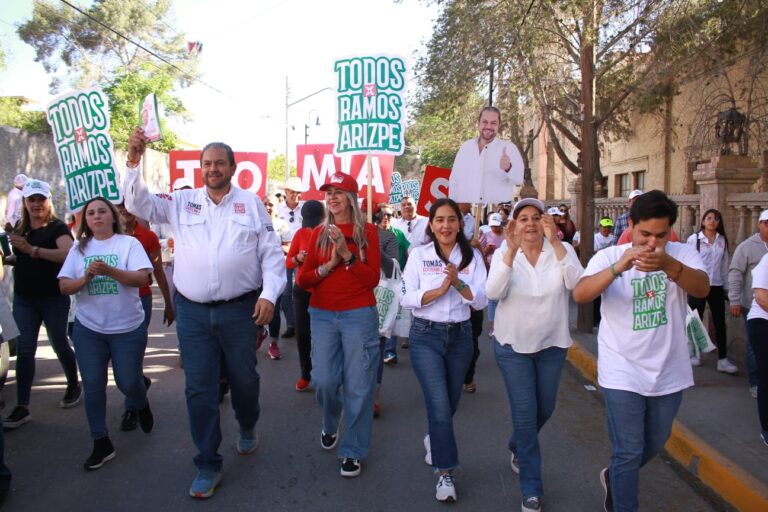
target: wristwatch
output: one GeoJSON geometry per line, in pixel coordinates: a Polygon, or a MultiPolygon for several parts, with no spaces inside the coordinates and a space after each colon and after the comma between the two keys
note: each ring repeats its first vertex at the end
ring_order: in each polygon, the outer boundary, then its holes
{"type": "Polygon", "coordinates": [[[345,270],[346,268],[348,271],[349,268],[356,260],[357,259],[355,254],[353,252],[350,257],[347,261],[344,261],[345,266],[345,270]]]}
{"type": "Polygon", "coordinates": [[[463,281],[460,280],[458,286],[454,286],[454,287],[460,294],[466,287],[467,289],[467,284],[463,281]]]}

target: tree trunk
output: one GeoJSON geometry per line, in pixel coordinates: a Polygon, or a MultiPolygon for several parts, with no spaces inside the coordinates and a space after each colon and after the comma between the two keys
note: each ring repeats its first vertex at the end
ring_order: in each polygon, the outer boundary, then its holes
{"type": "MultiPolygon", "coordinates": [[[[580,49],[581,93],[581,156],[582,192],[578,205],[580,224],[580,261],[585,268],[593,254],[595,177],[599,174],[599,151],[595,119],[595,37],[596,33],[595,20],[595,6],[593,2],[588,2],[584,18],[584,27],[580,49]]],[[[593,304],[579,304],[577,323],[577,328],[580,332],[593,333],[593,304]]]]}

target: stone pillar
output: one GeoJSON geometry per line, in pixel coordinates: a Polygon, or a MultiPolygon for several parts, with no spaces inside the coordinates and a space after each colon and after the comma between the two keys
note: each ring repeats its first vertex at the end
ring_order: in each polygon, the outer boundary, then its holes
{"type": "Polygon", "coordinates": [[[737,212],[727,206],[727,196],[731,193],[743,193],[752,192],[754,185],[763,173],[759,166],[747,156],[735,155],[716,155],[708,162],[698,164],[693,174],[693,179],[700,188],[700,211],[702,215],[707,209],[714,208],[718,209],[723,215],[723,223],[726,233],[734,240],[739,230],[739,220],[737,212]]]}
{"type": "Polygon", "coordinates": [[[578,176],[567,183],[567,190],[570,196],[570,211],[571,219],[577,227],[577,229],[581,229],[579,216],[579,200],[581,193],[581,178],[578,176]]]}

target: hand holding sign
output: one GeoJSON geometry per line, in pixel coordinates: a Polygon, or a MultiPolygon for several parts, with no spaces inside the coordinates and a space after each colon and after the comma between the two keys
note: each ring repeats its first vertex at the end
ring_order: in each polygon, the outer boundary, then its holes
{"type": "Polygon", "coordinates": [[[137,164],[141,161],[146,149],[147,140],[142,129],[137,127],[134,130],[128,140],[128,155],[127,159],[129,163],[137,164]]]}
{"type": "Polygon", "coordinates": [[[507,155],[507,150],[505,146],[502,151],[502,155],[499,163],[500,169],[505,170],[503,171],[508,172],[511,168],[511,160],[508,154],[507,155]]]}

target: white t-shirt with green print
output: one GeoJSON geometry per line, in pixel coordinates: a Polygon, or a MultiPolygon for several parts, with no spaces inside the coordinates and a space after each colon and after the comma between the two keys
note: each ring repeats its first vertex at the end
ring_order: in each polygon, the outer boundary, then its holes
{"type": "MultiPolygon", "coordinates": [[[[601,387],[630,391],[646,396],[657,396],[673,393],[694,385],[685,328],[687,293],[660,271],[648,273],[639,271],[633,267],[612,282],[602,295],[600,324],[598,334],[598,380],[601,387]]],[[[587,266],[582,278],[597,274],[619,260],[622,255],[633,244],[624,244],[619,246],[608,247],[596,253],[587,266]]],[[[669,242],[664,249],[671,256],[691,268],[707,272],[696,249],[682,243],[669,242]]]]}
{"type": "MultiPolygon", "coordinates": [[[[134,331],[144,320],[144,313],[139,296],[139,289],[135,287],[128,287],[107,276],[96,276],[79,293],[75,315],[82,325],[93,331],[105,334],[116,334],[134,331]]],[[[92,261],[101,259],[111,266],[123,270],[134,271],[144,269],[152,270],[152,265],[139,241],[134,237],[116,234],[106,240],[91,239],[86,246],[84,254],[80,252],[78,242],[74,243],[57,277],[76,279],[81,278],[92,261]]]]}

